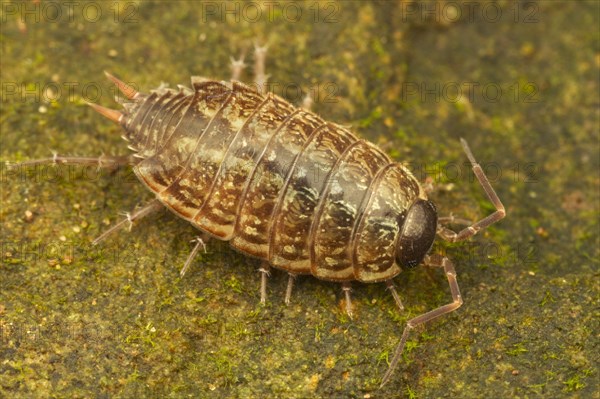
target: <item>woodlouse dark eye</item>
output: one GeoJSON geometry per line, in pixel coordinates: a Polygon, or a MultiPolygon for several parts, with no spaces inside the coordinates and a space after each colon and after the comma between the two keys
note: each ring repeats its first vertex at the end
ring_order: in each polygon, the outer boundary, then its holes
{"type": "Polygon", "coordinates": [[[422,200],[417,200],[408,211],[406,218],[404,222],[396,251],[396,260],[399,265],[404,268],[413,268],[419,265],[433,244],[437,228],[437,212],[434,204],[430,201],[422,200]]]}

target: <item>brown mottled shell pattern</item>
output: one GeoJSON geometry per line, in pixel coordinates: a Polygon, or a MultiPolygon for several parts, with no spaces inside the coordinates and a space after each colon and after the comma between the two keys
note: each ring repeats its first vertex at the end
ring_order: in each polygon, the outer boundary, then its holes
{"type": "Polygon", "coordinates": [[[142,160],[134,167],[135,174],[166,207],[201,230],[230,243],[232,247],[244,253],[267,261],[276,268],[296,274],[310,274],[322,280],[376,282],[390,279],[401,271],[395,260],[396,243],[408,209],[417,198],[427,199],[424,191],[414,176],[400,164],[394,163],[381,150],[338,125],[325,121],[310,111],[295,107],[283,99],[270,93],[265,95],[242,83],[192,79],[192,90],[159,89],[126,105],[123,126],[132,148],[142,160]]]}

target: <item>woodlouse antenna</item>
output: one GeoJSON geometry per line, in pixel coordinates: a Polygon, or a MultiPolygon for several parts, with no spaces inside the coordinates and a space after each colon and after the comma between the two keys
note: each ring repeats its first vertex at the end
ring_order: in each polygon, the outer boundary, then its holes
{"type": "Polygon", "coordinates": [[[415,317],[409,320],[404,330],[400,341],[395,350],[393,357],[387,370],[383,377],[379,388],[381,389],[390,379],[400,360],[410,332],[416,327],[458,309],[463,303],[456,277],[456,273],[453,263],[447,258],[440,255],[427,256],[424,262],[424,266],[443,268],[449,284],[452,297],[452,302],[415,317]]]}
{"type": "Polygon", "coordinates": [[[86,100],[86,104],[92,108],[97,112],[114,122],[117,123],[121,123],[123,116],[124,116],[120,111],[107,108],[94,103],[88,102],[86,100]]]}
{"type": "Polygon", "coordinates": [[[108,79],[110,79],[117,87],[127,98],[131,100],[135,100],[139,95],[139,92],[138,92],[131,86],[125,83],[106,71],[104,71],[104,72],[108,79]]]}
{"type": "Polygon", "coordinates": [[[470,224],[465,228],[459,232],[455,232],[445,227],[440,225],[438,229],[438,234],[445,240],[451,242],[463,241],[478,233],[480,231],[502,219],[506,216],[506,212],[505,208],[478,162],[476,160],[466,141],[461,138],[461,144],[471,164],[473,173],[482,187],[488,198],[496,210],[496,211],[484,218],[474,223],[470,224]]]}

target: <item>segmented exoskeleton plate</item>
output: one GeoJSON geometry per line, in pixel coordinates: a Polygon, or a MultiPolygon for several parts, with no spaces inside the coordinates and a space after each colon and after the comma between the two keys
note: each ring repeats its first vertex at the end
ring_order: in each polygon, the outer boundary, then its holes
{"type": "Polygon", "coordinates": [[[236,249],[269,262],[272,266],[296,274],[311,274],[320,279],[339,281],[356,280],[367,282],[388,280],[401,271],[395,260],[396,244],[409,207],[418,199],[426,200],[426,194],[412,174],[401,165],[392,162],[382,151],[338,125],[324,121],[310,111],[297,108],[272,93],[263,95],[242,83],[193,80],[190,94],[165,90],[138,97],[127,106],[120,123],[125,129],[127,138],[141,160],[134,168],[135,173],[165,206],[203,231],[231,243],[236,249]]]}

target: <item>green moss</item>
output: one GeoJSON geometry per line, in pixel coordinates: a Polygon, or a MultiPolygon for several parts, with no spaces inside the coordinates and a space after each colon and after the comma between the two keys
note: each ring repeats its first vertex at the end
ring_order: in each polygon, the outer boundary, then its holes
{"type": "Polygon", "coordinates": [[[230,276],[226,281],[225,279],[224,285],[229,288],[234,292],[238,293],[242,293],[242,291],[241,282],[234,276],[230,276]]]}
{"type": "MultiPolygon", "coordinates": [[[[598,236],[597,74],[596,37],[585,27],[598,25],[597,2],[536,3],[537,23],[491,22],[482,17],[457,23],[407,18],[400,2],[340,2],[299,3],[307,17],[291,24],[281,8],[255,22],[206,16],[198,2],[119,2],[122,12],[134,7],[136,22],[115,21],[108,2],[104,20],[94,23],[81,18],[77,8],[72,23],[28,22],[21,29],[15,14],[2,23],[2,80],[32,90],[49,82],[95,83],[102,89],[100,104],[118,108],[101,71],[110,70],[146,91],[162,82],[187,84],[190,74],[227,79],[229,57],[244,51],[251,65],[253,41],[270,44],[267,67],[271,82],[316,86],[322,100],[335,88],[335,95],[314,105],[321,117],[349,127],[363,137],[382,144],[395,161],[407,163],[412,170],[441,170],[466,161],[457,138],[465,136],[481,165],[499,166],[503,173],[491,181],[507,208],[509,217],[467,243],[434,246],[454,260],[465,305],[412,333],[402,361],[388,385],[376,391],[407,320],[450,302],[447,280],[441,270],[404,272],[394,280],[406,309],[401,313],[383,285],[353,285],[354,320],[345,315],[340,287],[308,277],[298,277],[290,307],[283,304],[287,275],[274,271],[268,284],[268,306],[260,306],[258,263],[213,240],[182,280],[178,273],[191,249],[189,242],[197,233],[191,226],[164,211],[92,248],[88,244],[125,212],[152,197],[127,168],[91,176],[76,168],[34,169],[19,175],[1,167],[0,341],[0,396],[5,397],[340,397],[537,397],[559,392],[564,396],[597,397],[596,356],[598,236]],[[497,83],[509,90],[501,101],[426,99],[407,93],[410,84],[497,83]],[[514,101],[514,86],[521,100],[538,88],[539,103],[514,101]],[[37,244],[54,245],[57,250],[33,256],[37,244]],[[312,18],[310,6],[320,7],[320,20],[312,18]],[[321,20],[332,10],[335,23],[321,20]]],[[[18,161],[51,156],[50,149],[74,155],[126,154],[120,130],[85,106],[82,90],[49,102],[9,95],[4,88],[0,116],[0,159],[18,161]]],[[[478,219],[493,211],[480,186],[473,180],[467,166],[460,178],[438,172],[434,183],[453,183],[452,188],[431,193],[440,214],[478,219]]],[[[513,17],[513,3],[499,1],[497,5],[513,17]]],[[[242,79],[252,79],[249,67],[242,79]]]]}
{"type": "Polygon", "coordinates": [[[562,389],[566,392],[578,391],[585,387],[585,385],[582,381],[582,377],[583,379],[585,377],[580,374],[576,374],[562,383],[566,386],[562,389]]]}
{"type": "Polygon", "coordinates": [[[524,345],[523,343],[518,343],[512,345],[511,349],[506,351],[505,353],[511,356],[517,356],[528,352],[528,350],[524,345]]]}
{"type": "Polygon", "coordinates": [[[545,306],[547,303],[551,302],[555,302],[555,300],[550,291],[546,291],[544,297],[540,303],[540,306],[545,306]]]}

